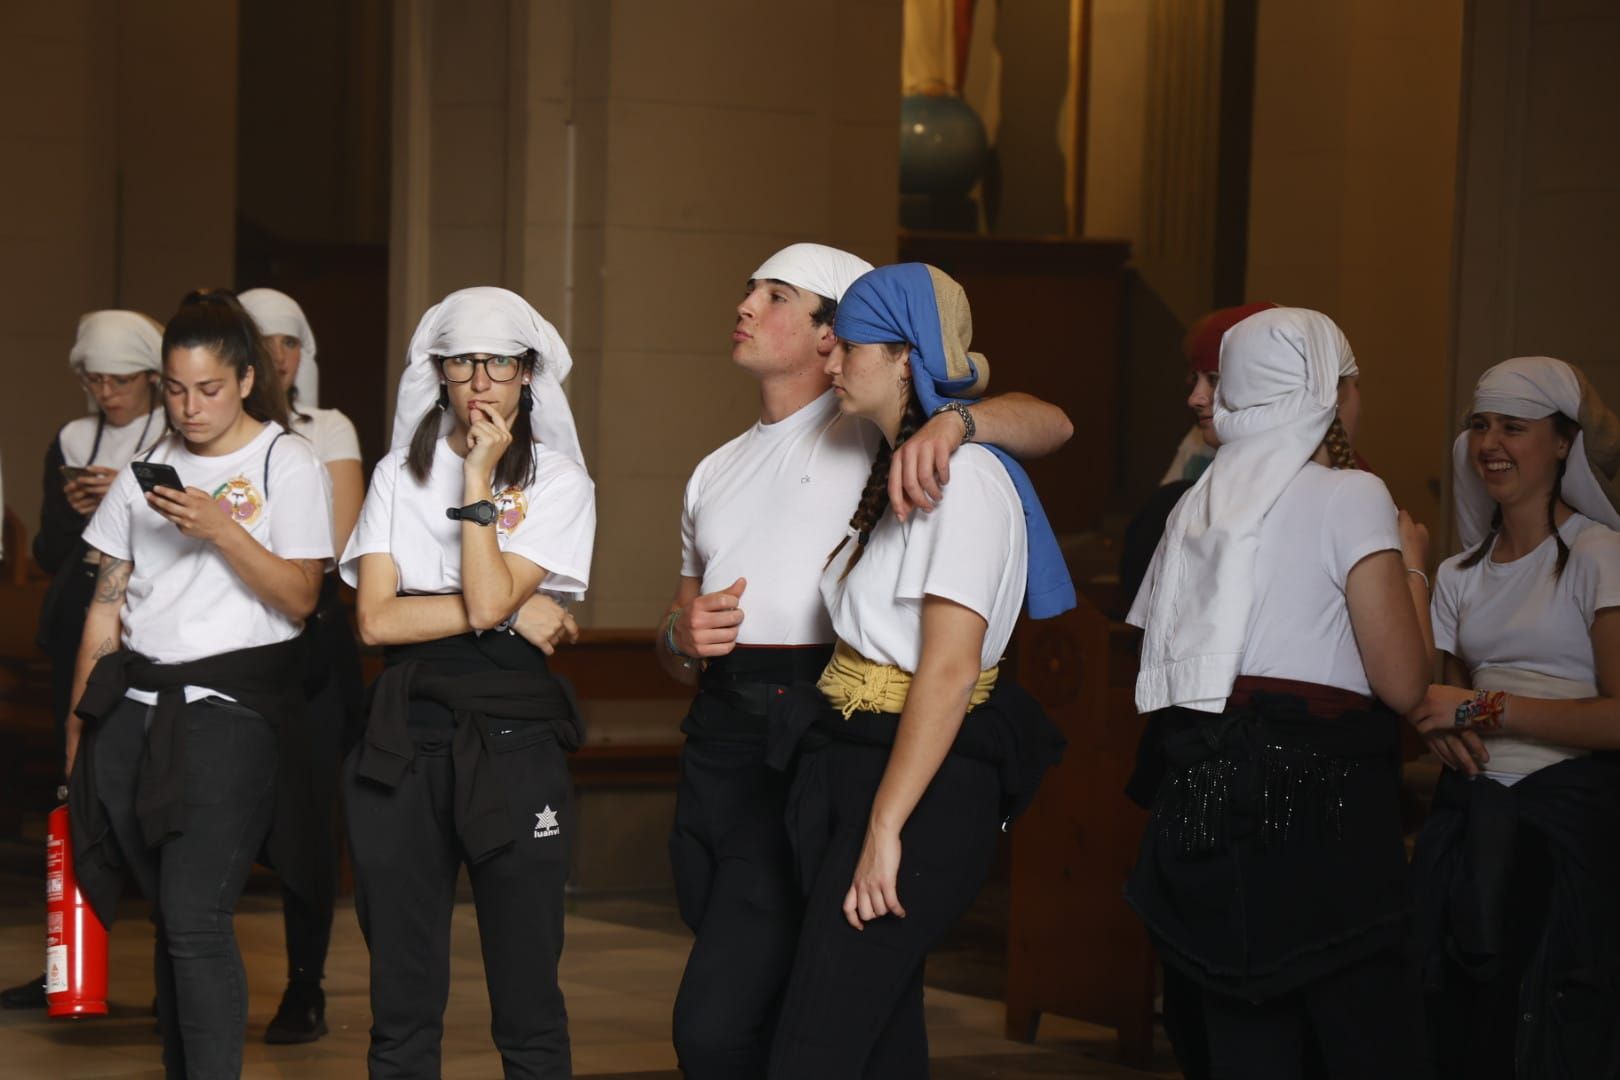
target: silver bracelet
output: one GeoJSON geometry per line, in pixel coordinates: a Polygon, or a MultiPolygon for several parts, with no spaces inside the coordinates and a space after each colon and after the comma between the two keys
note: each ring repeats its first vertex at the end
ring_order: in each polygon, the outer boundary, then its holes
{"type": "Polygon", "coordinates": [[[959,416],[965,426],[964,443],[972,442],[976,433],[976,425],[969,408],[965,403],[958,401],[948,401],[939,406],[932,415],[936,417],[946,412],[952,412],[959,416]]]}
{"type": "Polygon", "coordinates": [[[1415,574],[1423,581],[1426,591],[1432,592],[1432,586],[1429,577],[1422,569],[1408,567],[1404,570],[1409,574],[1415,574]]]}

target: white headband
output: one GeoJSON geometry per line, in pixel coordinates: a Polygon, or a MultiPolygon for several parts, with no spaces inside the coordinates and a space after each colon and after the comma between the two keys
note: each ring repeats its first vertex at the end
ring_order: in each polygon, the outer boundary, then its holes
{"type": "MultiPolygon", "coordinates": [[[[405,369],[399,385],[391,447],[407,446],[420,419],[438,404],[441,376],[429,357],[469,354],[516,355],[533,349],[538,358],[529,384],[534,403],[530,413],[534,441],[574,459],[582,468],[585,464],[570,406],[561,385],[573,366],[569,351],[553,326],[519,295],[499,287],[474,287],[454,292],[424,314],[410,342],[405,369]]],[[[442,435],[453,428],[454,418],[446,409],[440,428],[442,435]]]]}
{"type": "Polygon", "coordinates": [[[1225,332],[1220,351],[1220,378],[1213,418],[1222,445],[1210,466],[1174,509],[1127,621],[1146,630],[1136,691],[1136,707],[1143,713],[1175,705],[1212,712],[1223,711],[1241,662],[1252,606],[1259,533],[1262,523],[1280,495],[1315,453],[1336,413],[1339,379],[1359,373],[1354,356],[1342,332],[1326,315],[1305,309],[1276,308],[1252,314],[1225,332]]]}
{"type": "Polygon", "coordinates": [[[873,269],[872,265],[859,257],[838,249],[815,243],[795,243],[773,254],[750,276],[755,280],[777,280],[835,301],[841,300],[846,290],[857,279],[873,269]]]}
{"type": "MultiPolygon", "coordinates": [[[[1583,381],[1570,364],[1550,357],[1520,357],[1497,364],[1482,374],[1476,385],[1472,413],[1493,413],[1535,421],[1560,412],[1573,421],[1580,421],[1583,411],[1583,381]]],[[[1476,547],[1488,534],[1496,506],[1469,458],[1466,429],[1453,443],[1454,507],[1459,537],[1464,549],[1476,547]]],[[[1567,457],[1559,494],[1577,512],[1620,532],[1620,516],[1589,460],[1586,431],[1578,432],[1567,457]]],[[[1604,411],[1600,401],[1585,402],[1588,413],[1604,411]]]]}
{"type": "Polygon", "coordinates": [[[289,296],[275,289],[257,288],[239,293],[238,300],[253,319],[262,336],[276,335],[294,337],[300,341],[301,349],[300,365],[294,381],[298,407],[312,409],[317,407],[319,379],[316,359],[317,349],[316,340],[301,307],[289,296]]]}

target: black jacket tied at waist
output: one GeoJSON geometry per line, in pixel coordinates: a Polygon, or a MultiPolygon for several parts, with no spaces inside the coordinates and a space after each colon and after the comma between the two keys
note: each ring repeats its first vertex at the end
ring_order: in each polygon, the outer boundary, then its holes
{"type": "Polygon", "coordinates": [[[1399,719],[1381,706],[1359,707],[1327,717],[1299,696],[1260,693],[1218,715],[1178,708],[1163,711],[1163,749],[1168,766],[1125,894],[1156,940],[1162,959],[1213,990],[1256,1001],[1276,996],[1399,943],[1405,908],[1405,861],[1399,812],[1399,719]]]}
{"type": "MultiPolygon", "coordinates": [[[[104,922],[110,923],[124,871],[95,784],[95,731],[133,688],[157,693],[158,701],[148,729],[137,785],[135,809],[146,843],[154,848],[181,834],[186,827],[185,780],[185,725],[181,720],[188,684],[210,688],[259,714],[284,734],[289,716],[298,707],[302,649],[299,640],[232,651],[184,663],[160,664],[125,648],[104,657],[93,668],[75,712],[86,722],[68,790],[76,869],[86,896],[104,922]]],[[[289,887],[304,895],[311,870],[298,857],[297,824],[306,807],[297,770],[277,769],[276,822],[267,844],[267,857],[289,887]]]]}
{"type": "MultiPolygon", "coordinates": [[[[788,689],[781,704],[772,712],[767,749],[767,764],[786,770],[801,750],[785,815],[803,881],[810,881],[812,867],[819,866],[828,836],[825,826],[831,815],[831,786],[824,756],[813,752],[835,741],[881,748],[893,747],[899,724],[899,714],[857,711],[846,720],[814,685],[801,683],[788,689]]],[[[986,763],[996,770],[1000,781],[1002,828],[1029,806],[1045,773],[1061,760],[1067,742],[1037,701],[1010,678],[999,679],[988,700],[967,713],[949,753],[986,763]]]]}
{"type": "Polygon", "coordinates": [[[1413,867],[1416,948],[1426,991],[1443,994],[1451,981],[1496,977],[1504,943],[1508,893],[1525,884],[1512,881],[1528,843],[1544,846],[1547,858],[1532,863],[1551,867],[1544,927],[1519,986],[1516,1075],[1527,1077],[1620,1077],[1620,858],[1620,766],[1600,755],[1548,765],[1508,787],[1484,777],[1471,780],[1449,770],[1443,773],[1418,842],[1413,867]]]}
{"type": "MultiPolygon", "coordinates": [[[[449,740],[455,775],[454,816],[456,828],[471,863],[483,860],[514,841],[515,836],[503,789],[494,776],[492,737],[505,724],[538,725],[534,734],[555,738],[564,751],[578,750],[584,738],[583,723],[568,687],[544,669],[513,670],[494,667],[479,671],[447,671],[430,659],[415,659],[409,650],[395,650],[390,656],[397,659],[372,686],[370,718],[355,767],[358,777],[391,789],[398,786],[420,749],[409,725],[412,702],[432,702],[450,711],[455,724],[449,740]]],[[[442,655],[442,642],[427,643],[439,650],[416,653],[420,656],[442,655]]]]}

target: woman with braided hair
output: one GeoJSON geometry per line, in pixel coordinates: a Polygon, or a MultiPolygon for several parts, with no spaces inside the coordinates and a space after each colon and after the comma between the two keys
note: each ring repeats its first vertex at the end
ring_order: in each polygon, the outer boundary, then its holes
{"type": "Polygon", "coordinates": [[[1445,685],[1434,685],[1409,717],[1447,765],[1418,842],[1414,864],[1420,945],[1435,1066],[1442,1075],[1578,1077],[1620,1075],[1620,941],[1611,919],[1620,897],[1620,715],[1620,539],[1614,480],[1620,457],[1620,419],[1607,410],[1578,369],[1562,361],[1540,357],[1506,360],[1479,378],[1467,427],[1454,444],[1456,517],[1466,550],[1441,564],[1432,605],[1436,644],[1443,656],[1445,685]]]}
{"type": "Polygon", "coordinates": [[[1041,507],[1023,471],[997,447],[969,443],[952,456],[949,497],[902,522],[887,511],[890,454],[941,405],[976,400],[989,377],[984,357],[967,352],[972,323],[961,286],[931,266],[906,264],[869,271],[846,290],[835,320],[837,339],[826,366],[843,414],[873,422],[884,436],[846,536],[829,557],[820,584],[837,642],[817,685],[789,689],[779,726],[804,735],[786,815],[806,902],[799,943],[776,1029],[768,1074],[774,1080],[868,1077],[901,1080],[929,1075],[922,998],[925,955],[972,900],[990,868],[1001,826],[1030,798],[1043,772],[1061,753],[1061,738],[1029,696],[998,684],[998,666],[1026,598],[1032,618],[1054,617],[1074,605],[1074,591],[1041,507]]]}
{"type": "Polygon", "coordinates": [[[1146,630],[1135,698],[1140,712],[1158,711],[1167,766],[1125,894],[1152,934],[1162,962],[1199,988],[1212,1076],[1253,1080],[1301,1077],[1313,1041],[1331,1077],[1407,1077],[1418,1063],[1414,1009],[1406,1007],[1401,956],[1407,882],[1398,797],[1399,715],[1421,700],[1428,673],[1426,533],[1398,511],[1380,480],[1355,468],[1351,442],[1359,421],[1358,369],[1348,343],[1332,320],[1315,311],[1280,307],[1248,316],[1224,334],[1214,416],[1221,452],[1173,512],[1128,620],[1146,630]]]}

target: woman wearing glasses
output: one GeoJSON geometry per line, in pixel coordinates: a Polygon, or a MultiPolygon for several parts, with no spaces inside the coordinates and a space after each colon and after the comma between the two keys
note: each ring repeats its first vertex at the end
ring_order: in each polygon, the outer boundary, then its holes
{"type": "MultiPolygon", "coordinates": [[[[51,713],[61,738],[72,691],[74,669],[86,611],[93,591],[98,559],[81,541],[82,531],[120,470],[167,432],[159,396],[161,326],[148,317],[132,311],[106,310],[87,313],[80,320],[69,360],[93,411],[64,424],[45,455],[40,528],[32,544],[34,560],[53,577],[40,611],[37,643],[51,661],[51,713]]],[[[46,1005],[44,976],[0,991],[0,1004],[9,1009],[42,1008],[46,1005]]]]}
{"type": "Polygon", "coordinates": [[[557,978],[563,932],[563,892],[574,825],[566,752],[578,747],[583,730],[571,699],[547,670],[545,655],[574,630],[565,610],[541,591],[578,598],[588,585],[595,522],[594,495],[561,383],[572,363],[555,329],[518,295],[483,286],[453,293],[424,315],[411,342],[398,394],[392,452],[379,463],[340,570],[358,589],[359,630],[366,643],[384,645],[386,669],[372,689],[367,734],[345,764],[344,787],[360,922],[370,951],[371,1041],[368,1062],[372,1077],[437,1077],[449,976],[450,926],[459,867],[465,860],[476,906],[495,1039],[508,1077],[565,1078],[571,1075],[566,1013],[557,978]]]}
{"type": "Polygon", "coordinates": [[[320,466],[304,440],[286,437],[286,406],[251,319],[227,292],[190,295],[167,324],[162,341],[163,391],[174,434],[117,476],[84,533],[84,543],[99,554],[98,573],[80,648],[66,742],[74,854],[81,887],[103,921],[110,921],[127,869],[152,903],[157,934],[156,978],[166,1073],[176,1077],[236,1077],[241,1069],[248,991],[233,926],[234,909],[255,856],[266,848],[284,880],[299,881],[307,872],[299,845],[289,842],[286,809],[303,801],[298,770],[277,769],[289,716],[299,708],[299,632],[314,606],[332,543],[320,466]]]}
{"type": "Polygon", "coordinates": [[[40,643],[52,660],[52,712],[58,726],[65,722],[79,640],[95,577],[96,561],[80,539],[83,530],[121,470],[168,432],[160,400],[161,328],[153,319],[133,311],[103,310],[82,316],[69,360],[95,412],[66,423],[47,452],[39,532],[32,543],[35,561],[54,578],[41,613],[40,643]]]}

